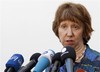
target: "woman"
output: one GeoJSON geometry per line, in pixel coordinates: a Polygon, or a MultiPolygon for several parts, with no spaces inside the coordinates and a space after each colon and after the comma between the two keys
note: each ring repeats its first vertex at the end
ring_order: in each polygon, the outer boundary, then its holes
{"type": "MultiPolygon", "coordinates": [[[[90,15],[87,10],[83,5],[74,3],[65,3],[61,5],[57,10],[56,15],[55,13],[55,18],[53,23],[53,27],[52,27],[55,34],[59,39],[59,40],[63,46],[72,46],[74,49],[76,53],[76,60],[74,64],[74,72],[78,72],[78,69],[82,69],[87,72],[100,72],[100,53],[91,49],[88,44],[87,44],[90,39],[91,35],[91,34],[93,31],[92,27],[91,26],[91,19],[90,15]]],[[[66,67],[65,69],[65,65],[61,66],[59,72],[67,72],[66,67]]],[[[48,72],[52,67],[51,67],[46,71],[48,72]]]]}

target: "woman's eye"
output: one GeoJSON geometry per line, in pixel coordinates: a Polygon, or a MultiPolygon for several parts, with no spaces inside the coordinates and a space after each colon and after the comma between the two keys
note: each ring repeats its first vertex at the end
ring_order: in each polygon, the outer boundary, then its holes
{"type": "Polygon", "coordinates": [[[80,27],[75,25],[74,27],[73,25],[74,30],[75,28],[76,30],[80,28],[80,27]]]}
{"type": "Polygon", "coordinates": [[[66,28],[66,25],[61,25],[61,28],[66,28]]]}
{"type": "Polygon", "coordinates": [[[64,28],[67,26],[64,25],[60,27],[64,28]]]}

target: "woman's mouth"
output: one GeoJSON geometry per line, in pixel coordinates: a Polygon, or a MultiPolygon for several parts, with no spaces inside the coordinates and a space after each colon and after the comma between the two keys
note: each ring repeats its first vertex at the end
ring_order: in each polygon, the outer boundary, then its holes
{"type": "Polygon", "coordinates": [[[67,45],[73,45],[74,43],[74,41],[72,40],[66,40],[65,43],[67,45]]]}

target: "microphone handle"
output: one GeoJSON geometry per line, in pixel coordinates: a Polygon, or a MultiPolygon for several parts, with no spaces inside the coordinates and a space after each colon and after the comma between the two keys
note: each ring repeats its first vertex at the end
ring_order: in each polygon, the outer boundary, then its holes
{"type": "Polygon", "coordinates": [[[10,67],[4,70],[6,71],[3,72],[16,72],[14,68],[12,67],[10,67]]]}
{"type": "Polygon", "coordinates": [[[51,71],[49,72],[59,72],[59,68],[61,64],[59,61],[55,61],[54,65],[53,66],[51,71]]]}
{"type": "Polygon", "coordinates": [[[31,72],[31,70],[26,70],[26,67],[22,66],[17,72],[31,72]]]}
{"type": "Polygon", "coordinates": [[[27,71],[31,70],[36,64],[36,61],[34,59],[30,61],[25,67],[27,71]]]}
{"type": "Polygon", "coordinates": [[[67,72],[73,72],[73,60],[69,58],[68,57],[65,61],[65,65],[66,65],[67,72]]]}
{"type": "Polygon", "coordinates": [[[31,60],[26,66],[21,67],[18,71],[19,72],[31,72],[31,69],[36,65],[36,61],[35,60],[31,60]]]}

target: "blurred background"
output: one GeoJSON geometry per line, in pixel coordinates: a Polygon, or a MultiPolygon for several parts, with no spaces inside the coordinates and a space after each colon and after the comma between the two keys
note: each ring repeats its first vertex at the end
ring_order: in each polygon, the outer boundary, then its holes
{"type": "Polygon", "coordinates": [[[62,47],[58,39],[55,35],[52,30],[52,23],[54,19],[55,13],[59,5],[60,5],[65,2],[74,2],[83,4],[86,7],[90,14],[92,19],[92,24],[94,31],[92,34],[91,40],[88,43],[92,49],[97,50],[99,53],[100,51],[100,15],[100,1],[98,0],[0,0],[0,72],[3,72],[6,67],[5,66],[6,62],[9,60],[12,55],[18,53],[23,55],[24,59],[24,61],[23,66],[27,64],[28,63],[30,58],[33,54],[38,52],[41,53],[42,53],[47,50],[50,49],[54,50],[56,52],[61,51],[62,47]]]}

